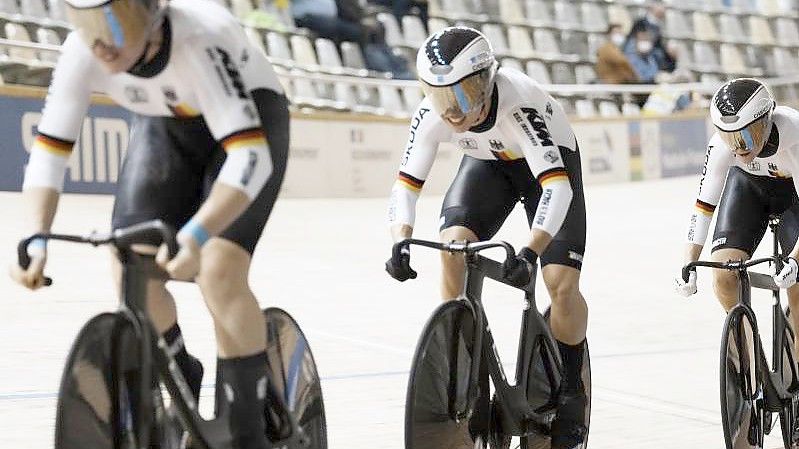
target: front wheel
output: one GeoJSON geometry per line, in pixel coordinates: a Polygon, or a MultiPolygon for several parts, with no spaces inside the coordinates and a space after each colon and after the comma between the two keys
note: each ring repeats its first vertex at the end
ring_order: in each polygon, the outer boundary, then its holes
{"type": "Polygon", "coordinates": [[[764,438],[763,383],[756,365],[758,349],[755,345],[755,326],[744,308],[736,307],[727,316],[722,335],[720,365],[720,390],[722,425],[727,449],[747,449],[762,448],[764,438]]]}
{"type": "Polygon", "coordinates": [[[775,362],[775,366],[782,382],[793,395],[791,401],[787,403],[779,414],[781,429],[785,449],[799,449],[799,394],[799,381],[794,353],[794,341],[793,332],[787,319],[779,342],[780,348],[779,352],[780,356],[775,362]]]}
{"type": "Polygon", "coordinates": [[[479,379],[471,379],[472,360],[480,349],[474,347],[475,324],[471,310],[461,301],[451,301],[441,305],[430,318],[421,335],[412,364],[406,401],[405,424],[405,449],[486,449],[490,419],[488,374],[487,370],[480,368],[479,379]],[[472,382],[478,382],[478,398],[469,398],[467,393],[472,382]]]}
{"type": "Polygon", "coordinates": [[[268,438],[277,447],[285,447],[289,449],[327,449],[326,420],[320,380],[314,359],[306,339],[298,325],[288,313],[278,308],[269,308],[264,311],[267,336],[267,354],[269,365],[269,393],[272,397],[268,400],[266,413],[268,438]],[[301,430],[302,435],[294,435],[281,416],[289,412],[301,430]],[[281,445],[276,443],[284,440],[291,442],[287,445],[281,445]],[[285,405],[285,408],[275,409],[278,404],[285,405]]]}

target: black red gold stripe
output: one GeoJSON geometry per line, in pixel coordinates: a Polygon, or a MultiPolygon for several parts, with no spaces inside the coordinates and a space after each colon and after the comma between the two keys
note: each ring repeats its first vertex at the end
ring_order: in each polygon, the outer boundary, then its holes
{"type": "Polygon", "coordinates": [[[72,152],[75,142],[68,141],[60,139],[40,133],[39,133],[35,140],[34,145],[56,155],[68,157],[72,152]]]}
{"type": "Polygon", "coordinates": [[[398,182],[410,190],[417,193],[421,190],[423,186],[425,181],[421,180],[401,171],[400,170],[398,177],[398,182]]]}
{"type": "Polygon", "coordinates": [[[563,168],[555,168],[542,172],[538,177],[539,184],[543,187],[547,184],[555,181],[564,180],[568,181],[568,175],[567,171],[563,168]]]}
{"type": "Polygon", "coordinates": [[[506,151],[495,151],[491,151],[497,159],[504,161],[510,161],[515,159],[509,155],[508,155],[506,151]]]}
{"type": "Polygon", "coordinates": [[[170,110],[175,117],[182,118],[191,118],[196,117],[200,115],[200,113],[189,106],[184,104],[179,104],[174,106],[170,105],[167,105],[170,110]]]}
{"type": "Polygon", "coordinates": [[[716,206],[710,204],[697,199],[695,207],[698,210],[702,213],[706,215],[712,216],[715,210],[716,206]]]}
{"type": "Polygon", "coordinates": [[[221,143],[225,150],[228,152],[247,147],[266,145],[267,143],[265,134],[263,130],[259,128],[252,128],[232,134],[222,139],[221,143]]]}

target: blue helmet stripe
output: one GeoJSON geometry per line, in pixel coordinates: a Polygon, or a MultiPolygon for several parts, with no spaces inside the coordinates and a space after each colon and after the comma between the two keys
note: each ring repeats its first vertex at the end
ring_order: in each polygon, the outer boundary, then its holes
{"type": "Polygon", "coordinates": [[[125,38],[124,33],[122,27],[114,13],[110,5],[103,8],[108,24],[114,40],[114,45],[118,48],[122,48],[125,43],[125,38]]]}
{"type": "Polygon", "coordinates": [[[754,141],[752,137],[751,133],[748,129],[744,129],[740,131],[743,139],[744,139],[746,145],[748,150],[754,150],[754,141]]]}
{"type": "Polygon", "coordinates": [[[461,112],[466,113],[471,109],[470,103],[466,96],[460,83],[458,83],[453,86],[453,90],[455,94],[458,104],[461,110],[461,112]]]}

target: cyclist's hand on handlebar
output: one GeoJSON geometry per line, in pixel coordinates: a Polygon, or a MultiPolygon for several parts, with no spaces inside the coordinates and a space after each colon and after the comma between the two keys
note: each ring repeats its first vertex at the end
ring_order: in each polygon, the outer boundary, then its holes
{"type": "Polygon", "coordinates": [[[773,279],[776,285],[780,288],[786,289],[797,283],[797,275],[799,272],[799,265],[794,257],[788,257],[785,261],[781,271],[773,276],[773,279]]]}
{"type": "Polygon", "coordinates": [[[523,247],[519,252],[515,259],[506,260],[503,264],[503,277],[511,284],[517,287],[524,287],[530,283],[534,268],[537,262],[538,256],[534,251],[527,247],[523,247]]]}
{"type": "Polygon", "coordinates": [[[675,289],[681,296],[688,297],[696,293],[697,293],[697,273],[695,267],[689,271],[689,277],[687,280],[683,278],[682,271],[679,272],[675,278],[675,289]]]}
{"type": "Polygon", "coordinates": [[[21,267],[17,261],[10,266],[9,273],[13,280],[27,288],[35,291],[45,285],[45,277],[43,273],[45,268],[47,255],[46,248],[46,242],[42,239],[38,239],[31,242],[28,246],[28,254],[30,257],[30,263],[27,268],[21,267]]]}
{"type": "Polygon", "coordinates": [[[201,263],[201,248],[195,239],[189,234],[184,234],[178,233],[177,240],[179,247],[178,251],[174,258],[170,259],[168,247],[166,244],[162,244],[159,249],[156,257],[156,261],[160,267],[167,271],[171,278],[180,281],[191,281],[199,274],[201,263]]]}
{"type": "Polygon", "coordinates": [[[417,273],[410,267],[410,250],[408,246],[404,246],[401,248],[399,260],[395,260],[393,256],[386,262],[385,267],[386,271],[395,279],[401,282],[403,282],[409,279],[414,279],[417,277],[417,273]]]}

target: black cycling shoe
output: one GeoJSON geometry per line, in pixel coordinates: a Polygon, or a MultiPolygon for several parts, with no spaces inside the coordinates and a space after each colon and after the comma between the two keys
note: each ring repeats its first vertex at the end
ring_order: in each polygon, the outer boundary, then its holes
{"type": "Polygon", "coordinates": [[[201,361],[190,355],[189,356],[190,365],[186,368],[188,372],[182,372],[187,382],[196,401],[199,401],[199,397],[202,384],[202,380],[204,373],[204,368],[201,361]]]}
{"type": "Polygon", "coordinates": [[[551,449],[573,449],[578,448],[585,439],[587,433],[587,429],[585,425],[585,413],[587,402],[587,397],[583,388],[575,392],[561,392],[559,396],[557,415],[552,423],[551,430],[551,449]]]}

